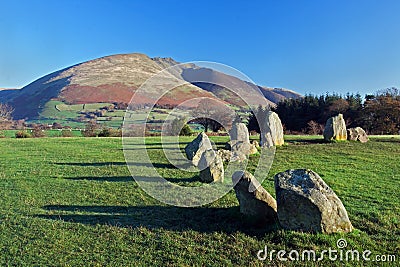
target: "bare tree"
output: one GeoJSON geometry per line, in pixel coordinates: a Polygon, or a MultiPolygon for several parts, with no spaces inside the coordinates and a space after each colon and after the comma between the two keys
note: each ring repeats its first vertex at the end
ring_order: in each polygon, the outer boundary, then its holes
{"type": "Polygon", "coordinates": [[[329,111],[330,111],[332,115],[336,115],[338,113],[343,113],[349,109],[349,102],[344,99],[340,98],[336,100],[329,106],[329,111]]]}
{"type": "Polygon", "coordinates": [[[90,120],[85,126],[85,130],[84,128],[83,135],[86,137],[96,137],[98,135],[99,131],[99,126],[96,120],[90,120]]]}
{"type": "Polygon", "coordinates": [[[0,121],[8,121],[12,120],[12,114],[14,110],[10,105],[6,104],[0,103],[0,121]]]}
{"type": "Polygon", "coordinates": [[[14,110],[10,105],[2,103],[0,103],[0,129],[5,129],[11,126],[13,122],[12,114],[14,110]]]}
{"type": "Polygon", "coordinates": [[[190,115],[195,118],[190,121],[196,122],[204,126],[206,132],[210,129],[213,131],[217,131],[221,128],[226,127],[230,127],[234,118],[235,113],[224,103],[218,100],[208,98],[200,101],[197,107],[190,111],[190,115]]]}
{"type": "Polygon", "coordinates": [[[312,120],[310,121],[309,121],[307,125],[308,125],[307,130],[308,134],[316,135],[321,134],[323,133],[324,127],[323,125],[318,123],[313,120],[312,120]]]}

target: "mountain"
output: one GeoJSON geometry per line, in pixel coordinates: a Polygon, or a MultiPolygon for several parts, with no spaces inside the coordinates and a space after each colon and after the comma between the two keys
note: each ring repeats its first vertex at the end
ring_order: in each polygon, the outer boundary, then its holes
{"type": "MultiPolygon", "coordinates": [[[[19,90],[0,90],[0,102],[10,103],[15,109],[14,115],[16,119],[24,118],[31,119],[38,118],[48,102],[55,100],[69,105],[95,103],[129,103],[133,95],[146,80],[166,68],[179,64],[173,58],[151,58],[143,54],[135,53],[133,54],[122,54],[103,57],[85,62],[54,72],[36,80],[19,90]]],[[[263,87],[246,82],[234,77],[211,69],[198,67],[193,64],[184,64],[170,71],[172,76],[190,82],[176,88],[158,100],[159,104],[177,105],[183,101],[197,97],[205,97],[218,98],[235,105],[244,105],[243,101],[224,87],[234,86],[238,91],[239,95],[244,95],[253,106],[260,103],[260,96],[245,88],[258,88],[268,101],[272,105],[287,97],[299,97],[300,95],[288,90],[263,87]],[[209,83],[195,82],[203,79],[213,82],[209,83]],[[223,86],[213,84],[223,84],[223,86]]],[[[144,104],[153,102],[158,97],[159,87],[149,88],[135,99],[144,104]]]]}
{"type": "Polygon", "coordinates": [[[7,99],[10,99],[15,96],[19,92],[18,89],[12,88],[0,88],[0,103],[3,102],[7,102],[7,99]],[[4,100],[4,101],[1,100],[5,99],[4,100]]]}
{"type": "MultiPolygon", "coordinates": [[[[260,86],[242,80],[236,77],[208,68],[199,67],[193,64],[185,64],[180,68],[181,70],[178,75],[183,79],[203,89],[212,93],[220,99],[232,104],[241,106],[246,104],[234,93],[238,92],[240,96],[244,98],[254,105],[261,104],[265,104],[265,101],[260,101],[258,94],[254,94],[255,91],[261,91],[269,104],[273,106],[285,98],[296,98],[301,97],[301,95],[293,91],[281,88],[272,88],[260,86]],[[209,82],[197,82],[200,80],[209,82]]],[[[165,68],[171,67],[180,64],[171,58],[153,58],[156,62],[165,68]]]]}

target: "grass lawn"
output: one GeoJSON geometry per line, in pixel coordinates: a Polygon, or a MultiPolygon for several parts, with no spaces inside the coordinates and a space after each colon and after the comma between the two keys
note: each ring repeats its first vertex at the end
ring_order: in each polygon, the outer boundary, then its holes
{"type": "MultiPolygon", "coordinates": [[[[311,234],[280,230],[270,232],[252,225],[239,213],[238,202],[233,191],[206,207],[180,208],[165,205],[153,199],[141,190],[131,177],[125,162],[120,138],[80,138],[0,139],[0,265],[71,266],[288,266],[288,262],[258,260],[256,254],[266,246],[271,250],[313,250],[337,249],[336,241],[343,237],[348,243],[347,249],[372,250],[371,258],[378,254],[396,254],[397,262],[382,263],[361,261],[330,261],[327,257],[321,262],[295,262],[301,266],[396,266],[400,261],[400,138],[373,138],[366,144],[353,142],[321,143],[316,136],[300,137],[288,136],[286,145],[277,149],[273,165],[263,185],[274,196],[273,174],[293,168],[308,168],[316,171],[341,199],[356,230],[347,234],[311,234]]],[[[197,173],[188,174],[170,166],[161,149],[160,138],[150,137],[145,140],[149,145],[148,153],[156,165],[158,172],[178,180],[196,179],[197,173]]],[[[214,141],[221,147],[228,137],[214,137],[214,141]]],[[[258,156],[252,156],[249,168],[254,170],[258,156]]],[[[194,138],[182,138],[181,148],[194,138]]]]}
{"type": "MultiPolygon", "coordinates": [[[[8,138],[15,138],[15,134],[20,130],[2,130],[1,132],[0,130],[0,135],[3,134],[3,137],[8,138]]],[[[54,129],[55,130],[46,130],[44,131],[46,136],[49,137],[60,137],[62,133],[60,132],[62,131],[58,130],[54,129]]],[[[82,137],[82,132],[78,130],[71,130],[72,136],[75,137],[82,137]]],[[[29,133],[32,133],[32,130],[30,129],[25,130],[29,133]]],[[[69,130],[64,130],[67,131],[69,130]]]]}

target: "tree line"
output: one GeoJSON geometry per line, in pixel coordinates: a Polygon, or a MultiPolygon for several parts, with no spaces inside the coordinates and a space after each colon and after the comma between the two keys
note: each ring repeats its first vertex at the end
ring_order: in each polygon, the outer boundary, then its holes
{"type": "Polygon", "coordinates": [[[367,95],[363,98],[358,94],[351,94],[349,93],[344,96],[337,94],[327,94],[318,96],[310,95],[297,99],[287,99],[278,103],[276,107],[272,108],[279,116],[287,133],[301,133],[318,134],[322,133],[326,120],[330,117],[342,113],[345,119],[347,127],[361,127],[370,134],[400,134],[400,90],[394,87],[379,91],[373,95],[367,95]]]}
{"type": "Polygon", "coordinates": [[[190,115],[195,118],[190,122],[195,122],[203,125],[206,130],[218,131],[223,126],[229,126],[235,121],[246,121],[248,126],[249,131],[261,132],[256,117],[261,120],[265,119],[268,111],[271,110],[278,114],[282,122],[286,133],[290,134],[322,134],[327,119],[340,113],[344,116],[347,128],[357,127],[361,127],[369,134],[400,134],[400,90],[394,87],[382,90],[373,95],[367,95],[363,97],[359,94],[354,94],[348,93],[345,95],[335,94],[315,95],[307,95],[301,98],[293,99],[286,99],[280,102],[274,107],[258,107],[253,111],[241,112],[249,114],[248,118],[238,118],[238,114],[233,113],[224,105],[217,101],[208,99],[202,100],[196,108],[191,110],[190,115]]]}

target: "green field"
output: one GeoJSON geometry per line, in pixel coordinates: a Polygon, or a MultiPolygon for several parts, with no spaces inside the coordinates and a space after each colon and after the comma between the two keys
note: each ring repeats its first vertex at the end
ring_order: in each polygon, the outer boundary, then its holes
{"type": "MultiPolygon", "coordinates": [[[[54,129],[56,130],[44,130],[44,133],[46,137],[61,137],[61,134],[62,136],[61,130],[54,129]]],[[[20,130],[4,130],[0,131],[1,136],[3,136],[6,138],[15,138],[15,134],[20,130]]],[[[79,130],[71,130],[72,136],[75,137],[81,137],[83,136],[81,131],[79,130]]],[[[30,129],[25,130],[29,133],[32,133],[32,130],[30,129]]],[[[69,130],[64,130],[67,131],[69,130]]]]}
{"type": "MultiPolygon", "coordinates": [[[[288,266],[289,262],[269,261],[259,261],[255,254],[267,245],[269,250],[298,250],[313,249],[319,251],[330,248],[336,249],[336,241],[340,238],[347,239],[348,249],[369,250],[374,254],[396,254],[396,263],[326,261],[320,262],[296,262],[301,266],[398,266],[400,259],[400,137],[371,138],[369,143],[364,144],[353,142],[323,143],[319,141],[322,137],[308,136],[288,136],[286,145],[277,149],[272,169],[262,185],[274,196],[273,174],[293,168],[308,168],[316,171],[341,199],[356,230],[347,234],[311,234],[280,230],[270,231],[254,226],[239,213],[238,203],[233,190],[219,200],[207,206],[195,208],[180,208],[165,205],[153,199],[141,190],[131,177],[125,162],[120,138],[76,138],[0,139],[0,265],[11,266],[222,266],[288,266]]],[[[166,159],[161,149],[159,137],[146,138],[149,147],[148,152],[159,173],[178,182],[201,184],[197,180],[197,174],[188,174],[171,166],[166,159]]],[[[214,141],[222,148],[227,137],[215,137],[214,141]]],[[[181,148],[194,137],[181,138],[181,148]]],[[[258,157],[251,157],[250,169],[255,167],[258,157]]]]}
{"type": "MultiPolygon", "coordinates": [[[[94,112],[104,107],[111,106],[114,104],[108,103],[75,104],[70,105],[60,101],[52,100],[45,104],[37,119],[29,120],[28,123],[52,124],[55,122],[59,123],[64,126],[69,126],[73,128],[83,129],[90,118],[86,118],[81,119],[85,112],[94,112]]],[[[154,108],[149,113],[145,110],[137,111],[133,112],[131,123],[144,123],[147,119],[148,126],[154,125],[158,127],[159,123],[152,123],[151,120],[159,121],[160,120],[165,120],[171,110],[158,108],[154,108]]],[[[102,116],[96,117],[97,123],[114,128],[121,128],[125,114],[125,110],[111,110],[113,111],[108,111],[102,116]]],[[[186,116],[188,115],[186,111],[179,111],[180,116],[186,116]]],[[[173,115],[170,119],[174,119],[173,115]]]]}

